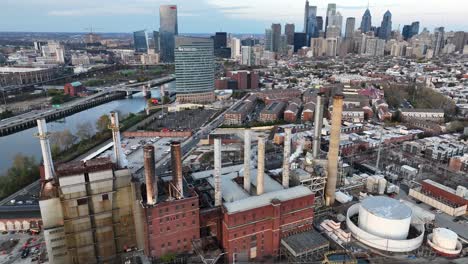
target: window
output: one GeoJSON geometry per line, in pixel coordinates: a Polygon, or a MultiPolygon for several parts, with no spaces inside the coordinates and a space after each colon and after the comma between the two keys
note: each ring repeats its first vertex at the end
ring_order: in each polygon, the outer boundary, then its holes
{"type": "Polygon", "coordinates": [[[107,194],[103,194],[102,196],[102,200],[105,201],[105,200],[109,200],[109,195],[107,194]]]}
{"type": "Polygon", "coordinates": [[[77,202],[78,206],[82,205],[86,205],[87,203],[87,198],[80,198],[82,199],[78,199],[77,202]]]}

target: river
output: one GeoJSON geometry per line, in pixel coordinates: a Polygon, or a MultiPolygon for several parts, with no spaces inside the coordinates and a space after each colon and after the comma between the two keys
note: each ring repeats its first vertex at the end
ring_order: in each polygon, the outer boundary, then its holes
{"type": "MultiPolygon", "coordinates": [[[[146,100],[141,92],[135,94],[130,98],[112,101],[74,114],[62,119],[48,123],[48,131],[53,132],[62,131],[68,128],[72,133],[76,132],[78,124],[89,122],[95,127],[97,119],[104,114],[108,114],[112,111],[117,111],[124,116],[130,113],[136,113],[144,110],[146,104],[146,100]]],[[[28,129],[6,136],[0,138],[0,175],[3,175],[12,165],[15,155],[20,154],[35,157],[36,161],[42,160],[39,140],[34,136],[37,132],[37,127],[28,129]]],[[[163,85],[166,91],[171,91],[175,90],[175,81],[163,85]]],[[[159,86],[151,89],[152,97],[159,97],[160,93],[159,86]]]]}

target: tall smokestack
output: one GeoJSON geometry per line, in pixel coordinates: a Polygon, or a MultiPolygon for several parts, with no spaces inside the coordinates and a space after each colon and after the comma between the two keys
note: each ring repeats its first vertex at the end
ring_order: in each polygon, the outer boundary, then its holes
{"type": "Polygon", "coordinates": [[[215,194],[215,206],[221,206],[222,202],[221,188],[221,174],[222,160],[221,143],[221,139],[219,138],[215,138],[214,141],[214,172],[215,194]]]}
{"type": "Polygon", "coordinates": [[[323,118],[323,110],[322,95],[320,92],[317,96],[317,100],[316,105],[314,116],[314,133],[313,146],[313,150],[312,154],[314,159],[317,159],[318,157],[320,147],[321,133],[323,118]]]}
{"type": "Polygon", "coordinates": [[[43,160],[43,162],[45,173],[45,180],[48,181],[53,180],[55,176],[55,172],[50,147],[49,139],[49,134],[47,128],[46,121],[43,117],[42,119],[37,119],[38,131],[37,137],[39,138],[40,142],[43,160]]]}
{"type": "Polygon", "coordinates": [[[258,158],[257,173],[257,195],[260,195],[264,193],[264,180],[265,160],[265,140],[264,136],[259,136],[258,139],[258,153],[257,160],[258,158]]]}
{"type": "Polygon", "coordinates": [[[182,198],[184,197],[183,190],[183,186],[182,163],[181,159],[182,159],[180,142],[172,142],[171,145],[171,149],[172,169],[173,185],[177,188],[178,194],[177,193],[177,198],[182,198]]]}
{"type": "Polygon", "coordinates": [[[335,95],[333,98],[333,110],[331,124],[331,130],[329,146],[328,159],[328,175],[326,185],[325,203],[328,207],[333,204],[335,200],[336,185],[337,181],[339,147],[340,143],[341,125],[342,117],[343,103],[344,95],[335,95]]]}
{"type": "Polygon", "coordinates": [[[289,161],[291,153],[291,128],[285,128],[284,145],[283,164],[282,177],[282,183],[283,187],[288,188],[289,186],[289,180],[290,166],[289,161]]]}
{"type": "Polygon", "coordinates": [[[110,115],[111,119],[111,123],[110,128],[112,131],[114,146],[114,154],[115,162],[118,168],[123,168],[125,163],[121,147],[121,142],[120,133],[119,128],[120,130],[119,124],[118,113],[116,112],[111,112],[110,115]]]}
{"type": "Polygon", "coordinates": [[[154,146],[150,145],[145,145],[143,151],[144,149],[144,168],[146,183],[147,203],[148,205],[152,205],[156,204],[157,200],[158,192],[157,185],[157,181],[155,178],[155,153],[154,146]]]}
{"type": "Polygon", "coordinates": [[[250,193],[250,185],[251,187],[250,178],[250,168],[251,148],[251,133],[250,129],[246,129],[244,132],[244,163],[243,180],[244,188],[247,193],[250,193]]]}

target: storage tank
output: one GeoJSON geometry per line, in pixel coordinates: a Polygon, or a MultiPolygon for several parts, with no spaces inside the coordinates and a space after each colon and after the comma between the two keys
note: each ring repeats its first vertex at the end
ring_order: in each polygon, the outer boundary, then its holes
{"type": "Polygon", "coordinates": [[[358,224],[360,228],[374,235],[385,238],[399,240],[403,240],[407,238],[411,221],[412,213],[411,208],[397,200],[384,196],[373,196],[365,198],[361,203],[359,210],[358,224]]]}
{"type": "Polygon", "coordinates": [[[387,182],[385,178],[383,177],[378,177],[378,194],[382,195],[384,194],[387,182]]]}
{"type": "Polygon", "coordinates": [[[337,201],[343,204],[350,202],[353,199],[352,196],[346,194],[340,191],[338,191],[335,193],[336,199],[337,201]]]}
{"type": "Polygon", "coordinates": [[[433,231],[432,242],[438,246],[444,249],[453,250],[455,250],[457,246],[458,236],[456,233],[448,229],[444,228],[435,228],[433,231]]]}

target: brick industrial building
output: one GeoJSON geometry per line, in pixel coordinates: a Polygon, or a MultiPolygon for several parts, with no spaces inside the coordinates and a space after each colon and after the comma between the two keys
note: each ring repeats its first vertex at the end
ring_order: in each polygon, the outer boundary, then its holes
{"type": "Polygon", "coordinates": [[[73,83],[69,83],[65,84],[64,89],[64,93],[73,97],[77,96],[81,96],[87,91],[85,87],[83,86],[81,82],[71,82],[73,83]]]}
{"type": "Polygon", "coordinates": [[[259,81],[259,77],[258,73],[251,71],[228,71],[226,75],[229,78],[236,81],[237,83],[237,89],[243,90],[244,89],[258,89],[259,81]]]}

